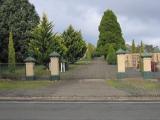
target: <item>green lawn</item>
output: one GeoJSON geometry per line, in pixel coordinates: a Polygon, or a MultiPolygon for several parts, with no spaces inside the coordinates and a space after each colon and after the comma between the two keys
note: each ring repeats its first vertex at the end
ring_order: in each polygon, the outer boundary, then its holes
{"type": "Polygon", "coordinates": [[[4,80],[0,80],[0,90],[8,90],[23,89],[35,89],[50,86],[48,85],[55,84],[51,81],[14,81],[4,80]]]}
{"type": "Polygon", "coordinates": [[[86,65],[91,63],[91,60],[81,60],[79,61],[78,61],[74,64],[77,65],[86,65]]]}
{"type": "Polygon", "coordinates": [[[107,81],[107,83],[108,85],[118,89],[123,90],[131,94],[132,95],[138,96],[143,95],[147,95],[160,96],[160,82],[156,82],[143,80],[111,80],[107,81]]]}

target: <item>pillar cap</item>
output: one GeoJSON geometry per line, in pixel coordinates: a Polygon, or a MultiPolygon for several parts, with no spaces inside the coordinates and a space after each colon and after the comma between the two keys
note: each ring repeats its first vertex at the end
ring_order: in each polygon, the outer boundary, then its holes
{"type": "Polygon", "coordinates": [[[28,57],[23,61],[26,62],[36,62],[36,60],[32,57],[28,57]]]}
{"type": "Polygon", "coordinates": [[[60,56],[57,52],[53,52],[48,56],[51,57],[60,57],[60,56]]]}
{"type": "Polygon", "coordinates": [[[115,53],[118,54],[126,54],[126,51],[122,50],[124,49],[120,49],[115,53]]]}
{"type": "Polygon", "coordinates": [[[152,54],[150,53],[145,52],[140,56],[143,58],[151,58],[152,56],[152,54]]]}

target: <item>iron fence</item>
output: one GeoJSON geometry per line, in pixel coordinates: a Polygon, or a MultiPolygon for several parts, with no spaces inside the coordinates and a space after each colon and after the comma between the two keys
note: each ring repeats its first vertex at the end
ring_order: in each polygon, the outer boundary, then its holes
{"type": "Polygon", "coordinates": [[[0,79],[5,79],[20,80],[25,80],[26,77],[25,76],[26,71],[25,70],[25,64],[23,63],[16,63],[15,65],[6,63],[0,63],[0,79]]]}

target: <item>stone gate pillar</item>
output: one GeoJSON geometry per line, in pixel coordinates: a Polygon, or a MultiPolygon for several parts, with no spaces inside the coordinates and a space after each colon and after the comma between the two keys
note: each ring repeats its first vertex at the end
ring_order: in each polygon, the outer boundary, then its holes
{"type": "Polygon", "coordinates": [[[144,53],[144,55],[143,53],[141,57],[142,57],[143,70],[142,70],[144,78],[147,79],[153,78],[152,77],[151,63],[152,55],[148,53],[144,53]]]}
{"type": "Polygon", "coordinates": [[[60,80],[60,58],[59,60],[60,56],[58,53],[54,52],[50,54],[50,68],[51,76],[51,80],[60,80]]]}
{"type": "Polygon", "coordinates": [[[24,60],[26,64],[26,80],[34,80],[35,78],[34,73],[34,69],[35,61],[37,60],[33,59],[35,58],[29,57],[24,60]]]}
{"type": "Polygon", "coordinates": [[[118,79],[121,79],[125,77],[125,69],[127,68],[125,68],[126,54],[125,56],[126,52],[124,50],[120,49],[117,51],[117,67],[118,71],[117,76],[118,79]]]}

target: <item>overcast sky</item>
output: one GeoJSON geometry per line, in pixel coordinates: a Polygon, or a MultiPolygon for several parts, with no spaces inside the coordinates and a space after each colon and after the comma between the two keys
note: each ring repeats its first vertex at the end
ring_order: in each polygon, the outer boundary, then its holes
{"type": "Polygon", "coordinates": [[[77,30],[81,30],[86,41],[96,44],[98,39],[99,32],[98,31],[98,27],[101,19],[105,10],[110,9],[114,11],[118,18],[118,20],[122,28],[123,35],[127,43],[131,43],[131,42],[134,38],[137,43],[138,43],[142,40],[146,43],[160,46],[160,1],[158,0],[31,0],[29,1],[35,5],[36,9],[41,17],[42,13],[46,13],[51,21],[53,21],[55,25],[54,31],[57,32],[63,32],[71,23],[77,30]]]}

